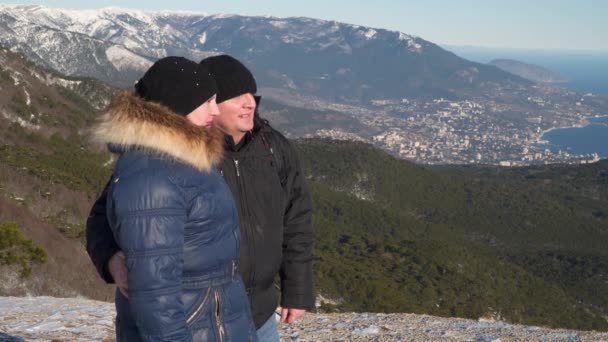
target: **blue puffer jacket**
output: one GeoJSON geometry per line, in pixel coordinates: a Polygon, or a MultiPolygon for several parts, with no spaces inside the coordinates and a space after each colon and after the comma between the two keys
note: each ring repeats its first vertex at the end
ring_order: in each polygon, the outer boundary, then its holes
{"type": "Polygon", "coordinates": [[[119,157],[107,198],[108,218],[117,242],[127,257],[129,299],[116,291],[117,341],[255,341],[256,337],[244,286],[238,274],[239,232],[238,215],[230,190],[214,167],[221,159],[223,147],[222,133],[195,127],[179,116],[162,107],[124,93],[117,96],[111,108],[96,127],[94,135],[99,142],[110,144],[112,152],[118,153],[119,157]]]}

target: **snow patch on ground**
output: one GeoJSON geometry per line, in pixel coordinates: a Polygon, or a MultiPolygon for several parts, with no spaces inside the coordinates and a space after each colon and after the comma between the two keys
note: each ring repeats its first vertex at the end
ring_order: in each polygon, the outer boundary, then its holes
{"type": "Polygon", "coordinates": [[[82,83],[82,81],[76,80],[69,80],[52,76],[53,75],[46,74],[44,77],[36,73],[33,73],[34,76],[48,85],[58,85],[65,88],[72,90],[76,87],[82,83]]]}
{"type": "Polygon", "coordinates": [[[39,80],[39,81],[46,82],[46,76],[44,76],[44,77],[32,69],[29,70],[31,76],[32,76],[39,80]]]}
{"type": "Polygon", "coordinates": [[[77,298],[29,297],[22,298],[12,297],[0,297],[0,329],[3,333],[33,341],[67,340],[74,341],[100,341],[104,339],[114,337],[114,323],[115,311],[114,304],[77,298]]]}
{"type": "Polygon", "coordinates": [[[18,86],[20,83],[20,79],[16,76],[14,75],[16,74],[11,73],[11,75],[10,75],[13,80],[14,84],[14,86],[18,86]]]}
{"type": "MultiPolygon", "coordinates": [[[[565,330],[510,324],[502,321],[488,322],[457,318],[444,318],[425,315],[405,314],[357,313],[316,314],[306,313],[296,324],[279,324],[279,333],[282,341],[454,341],[588,341],[608,341],[608,333],[604,332],[565,330]]],[[[12,341],[24,339],[28,341],[94,341],[113,340],[115,311],[113,303],[102,302],[81,298],[25,297],[0,297],[0,341],[4,337],[13,337],[12,341]]]]}
{"type": "Polygon", "coordinates": [[[202,45],[204,45],[206,43],[207,37],[207,33],[205,30],[201,36],[199,40],[202,45]]]}
{"type": "Polygon", "coordinates": [[[132,68],[140,70],[145,70],[149,68],[153,63],[147,59],[138,55],[119,46],[115,45],[106,50],[106,56],[116,69],[120,71],[130,69],[132,68]]]}
{"type": "Polygon", "coordinates": [[[13,123],[17,123],[18,124],[22,127],[27,129],[36,130],[40,130],[42,126],[36,125],[35,125],[27,121],[22,118],[7,112],[4,110],[2,110],[2,115],[8,120],[13,123]]]}
{"type": "Polygon", "coordinates": [[[23,90],[24,91],[26,98],[26,103],[29,107],[31,104],[31,100],[30,95],[27,91],[24,85],[23,90]]]}

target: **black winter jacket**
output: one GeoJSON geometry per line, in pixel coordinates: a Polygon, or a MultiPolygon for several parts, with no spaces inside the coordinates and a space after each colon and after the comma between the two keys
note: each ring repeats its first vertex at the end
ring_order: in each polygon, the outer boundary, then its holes
{"type": "MultiPolygon", "coordinates": [[[[229,136],[226,140],[226,152],[219,169],[234,196],[238,209],[241,226],[241,249],[239,263],[239,270],[245,284],[251,305],[254,322],[258,328],[271,316],[279,303],[278,290],[274,283],[275,275],[280,274],[281,305],[287,308],[314,309],[314,301],[312,265],[313,236],[310,195],[296,152],[285,137],[256,115],[254,130],[246,135],[236,147],[229,136]]],[[[109,258],[120,249],[114,240],[105,215],[105,189],[100,198],[95,202],[87,222],[87,250],[100,275],[109,283],[114,282],[106,268],[109,258]]]]}

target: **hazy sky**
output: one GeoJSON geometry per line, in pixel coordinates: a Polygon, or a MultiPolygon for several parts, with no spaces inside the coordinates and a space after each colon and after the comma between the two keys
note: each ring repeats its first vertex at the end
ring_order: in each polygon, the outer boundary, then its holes
{"type": "Polygon", "coordinates": [[[221,0],[212,1],[196,0],[152,0],[144,1],[122,0],[56,0],[34,1],[23,0],[10,3],[33,4],[42,4],[49,7],[74,9],[112,7],[132,8],[150,10],[192,10],[205,12],[209,14],[226,13],[249,15],[269,15],[280,17],[303,16],[337,21],[405,32],[439,44],[512,48],[543,49],[608,50],[608,0],[394,0],[315,0],[297,1],[241,0],[237,1],[221,0]]]}

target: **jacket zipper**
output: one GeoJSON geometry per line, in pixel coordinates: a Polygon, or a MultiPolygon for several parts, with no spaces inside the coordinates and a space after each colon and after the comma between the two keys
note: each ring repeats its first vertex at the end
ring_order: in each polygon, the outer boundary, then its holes
{"type": "Polygon", "coordinates": [[[202,302],[197,308],[190,316],[185,323],[189,325],[194,318],[198,315],[204,306],[207,300],[211,290],[211,287],[209,287],[202,302]]]}
{"type": "Polygon", "coordinates": [[[216,313],[216,323],[218,330],[220,342],[224,340],[224,335],[225,333],[223,327],[221,323],[220,314],[220,298],[218,290],[215,290],[216,310],[215,315],[216,313]]]}
{"type": "MultiPolygon", "coordinates": [[[[254,285],[255,269],[254,251],[255,243],[255,236],[252,231],[251,231],[250,224],[241,232],[246,231],[248,237],[250,241],[248,250],[250,263],[250,279],[249,283],[250,287],[247,287],[247,294],[249,298],[250,303],[252,303],[252,297],[254,285]]],[[[237,183],[241,194],[240,199],[244,214],[250,217],[249,208],[247,204],[244,200],[245,194],[244,187],[240,179],[240,175],[239,160],[234,158],[233,161],[237,178],[237,183]]],[[[246,226],[243,222],[242,227],[246,226]]]]}
{"type": "Polygon", "coordinates": [[[234,163],[237,177],[240,177],[239,163],[238,159],[234,159],[234,163]]]}

